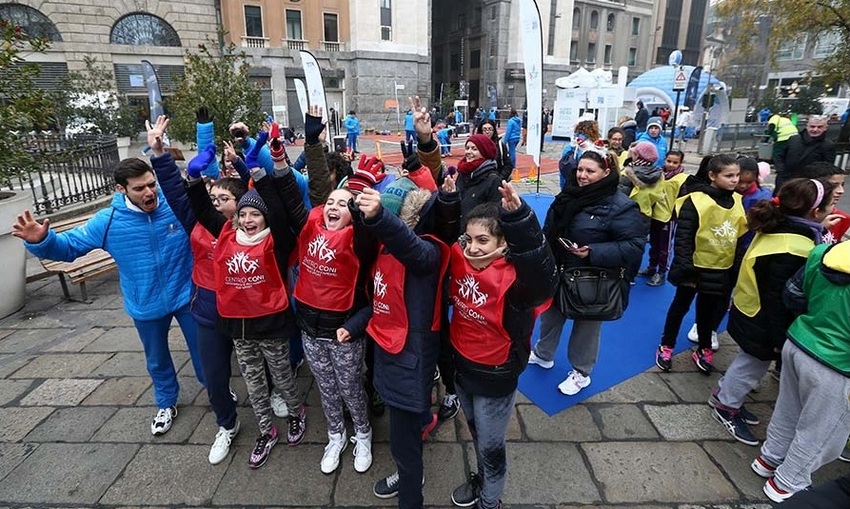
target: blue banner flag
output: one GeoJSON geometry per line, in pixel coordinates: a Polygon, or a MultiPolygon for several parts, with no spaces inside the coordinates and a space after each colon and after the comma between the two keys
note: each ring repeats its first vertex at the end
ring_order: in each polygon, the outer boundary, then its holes
{"type": "Polygon", "coordinates": [[[684,105],[692,110],[694,109],[698,97],[700,79],[703,68],[700,66],[694,68],[690,76],[686,90],[684,100],[684,105]]]}

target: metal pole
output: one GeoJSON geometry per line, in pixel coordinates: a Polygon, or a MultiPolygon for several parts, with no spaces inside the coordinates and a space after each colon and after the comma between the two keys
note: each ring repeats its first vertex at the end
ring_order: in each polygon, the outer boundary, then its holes
{"type": "Polygon", "coordinates": [[[669,148],[673,150],[673,144],[675,137],[675,131],[677,124],[677,120],[679,104],[681,91],[677,90],[676,93],[676,99],[673,112],[673,122],[671,130],[669,148]]]}

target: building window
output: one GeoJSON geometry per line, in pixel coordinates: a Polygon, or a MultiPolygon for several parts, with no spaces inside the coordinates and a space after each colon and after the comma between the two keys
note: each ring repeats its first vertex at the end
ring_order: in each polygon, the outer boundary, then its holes
{"type": "Polygon", "coordinates": [[[494,7],[491,7],[490,16],[490,20],[492,21],[496,20],[497,16],[497,10],[496,6],[492,6],[494,7]]]}
{"type": "Polygon", "coordinates": [[[460,67],[460,58],[458,53],[454,53],[450,55],[450,71],[459,71],[460,67]]]}
{"type": "Polygon", "coordinates": [[[324,13],[323,17],[324,19],[324,41],[329,42],[339,42],[338,21],[338,15],[330,13],[324,13]]]}
{"type": "Polygon", "coordinates": [[[590,29],[592,30],[596,30],[598,29],[599,21],[599,16],[598,11],[594,10],[592,12],[591,10],[590,21],[590,29]]]}
{"type": "Polygon", "coordinates": [[[43,38],[53,42],[62,41],[62,37],[53,23],[43,14],[39,11],[31,7],[18,4],[2,4],[0,7],[0,18],[9,22],[14,25],[21,26],[22,28],[30,38],[43,38]]]}
{"type": "Polygon", "coordinates": [[[302,19],[302,14],[300,10],[293,10],[287,9],[285,13],[286,21],[286,35],[289,40],[303,40],[302,19]]]}
{"type": "Polygon", "coordinates": [[[576,29],[580,28],[581,24],[581,10],[578,8],[574,8],[573,11],[573,28],[576,29]]]}
{"type": "Polygon", "coordinates": [[[604,64],[611,64],[612,60],[612,46],[610,45],[605,45],[604,50],[604,64]]]}
{"type": "Polygon", "coordinates": [[[392,41],[392,13],[391,0],[380,0],[381,41],[392,41]]]}
{"type": "Polygon", "coordinates": [[[627,65],[632,66],[636,65],[637,59],[637,49],[635,48],[629,48],[628,56],[627,65]]]}
{"type": "Polygon", "coordinates": [[[795,39],[787,40],[781,44],[776,53],[776,60],[798,60],[803,58],[803,56],[807,41],[807,37],[805,34],[795,39]]]}
{"type": "Polygon", "coordinates": [[[607,18],[607,23],[606,28],[608,32],[613,32],[615,28],[615,14],[611,13],[610,13],[607,18]]]}
{"type": "Polygon", "coordinates": [[[256,6],[244,5],[245,25],[245,35],[248,37],[263,37],[263,31],[261,7],[256,6]]]}
{"type": "Polygon", "coordinates": [[[470,51],[470,69],[476,69],[480,68],[481,53],[480,49],[470,51]]]}
{"type": "Polygon", "coordinates": [[[841,42],[841,35],[836,29],[828,32],[822,33],[818,36],[814,47],[813,54],[813,58],[825,58],[833,54],[837,50],[838,46],[841,42]]]}
{"type": "Polygon", "coordinates": [[[631,36],[635,36],[639,35],[640,31],[640,23],[641,19],[636,17],[632,17],[632,23],[631,36]]]}
{"type": "Polygon", "coordinates": [[[590,42],[588,45],[586,61],[590,63],[594,63],[596,60],[596,43],[590,42]]]}
{"type": "Polygon", "coordinates": [[[181,43],[177,32],[166,22],[160,18],[146,13],[133,13],[120,18],[113,27],[110,36],[110,42],[116,44],[162,46],[180,47],[181,43]]]}
{"type": "Polygon", "coordinates": [[[577,55],[578,51],[578,41],[574,40],[571,42],[570,49],[570,58],[571,62],[576,62],[578,59],[577,55]]]}

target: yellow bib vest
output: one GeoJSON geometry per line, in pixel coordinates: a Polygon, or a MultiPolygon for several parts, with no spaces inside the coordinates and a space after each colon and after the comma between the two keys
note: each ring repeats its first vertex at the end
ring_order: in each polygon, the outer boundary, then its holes
{"type": "Polygon", "coordinates": [[[666,178],[663,182],[663,196],[653,205],[651,217],[655,220],[664,223],[668,222],[672,219],[672,215],[680,189],[687,178],[687,174],[683,173],[679,173],[668,180],[666,178]]]}
{"type": "Polygon", "coordinates": [[[654,184],[641,188],[634,186],[630,193],[630,198],[638,204],[641,214],[647,217],[652,217],[652,212],[656,203],[665,200],[665,183],[662,176],[660,180],[654,184]]]}
{"type": "Polygon", "coordinates": [[[688,198],[692,201],[696,209],[699,219],[699,224],[696,236],[693,257],[693,265],[698,268],[720,270],[728,269],[733,265],[737,241],[739,237],[747,232],[746,218],[741,198],[737,193],[733,194],[734,204],[729,210],[720,206],[709,196],[703,192],[697,191],[681,198],[676,203],[676,210],[679,214],[682,205],[688,198]]]}
{"type": "Polygon", "coordinates": [[[759,257],[785,253],[791,254],[805,260],[810,252],[814,247],[814,242],[809,238],[802,235],[789,233],[775,234],[765,234],[757,233],[750,245],[743,259],[735,290],[733,301],[736,307],[745,315],[752,318],[758,314],[761,309],[758,284],[755,277],[754,266],[759,257]]]}
{"type": "Polygon", "coordinates": [[[789,118],[776,114],[769,118],[768,124],[772,124],[775,125],[775,141],[778,142],[786,141],[791,137],[797,134],[797,130],[795,126],[789,118]]]}

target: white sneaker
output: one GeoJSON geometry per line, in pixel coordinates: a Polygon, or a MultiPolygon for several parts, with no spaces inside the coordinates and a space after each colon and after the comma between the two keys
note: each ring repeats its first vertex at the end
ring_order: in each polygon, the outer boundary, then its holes
{"type": "Polygon", "coordinates": [[[529,356],[529,361],[528,359],[529,364],[534,364],[539,366],[545,369],[551,369],[554,365],[554,360],[547,361],[541,358],[536,355],[533,349],[532,349],[529,356]]]}
{"type": "Polygon", "coordinates": [[[277,417],[282,418],[287,418],[289,414],[288,408],[284,399],[275,391],[271,394],[270,402],[273,412],[277,417]]]}
{"type": "Polygon", "coordinates": [[[165,434],[171,427],[174,419],[177,415],[177,410],[175,405],[167,408],[160,408],[154,417],[151,423],[151,433],[155,436],[165,434]]]}
{"type": "MultiPolygon", "coordinates": [[[[698,343],[698,337],[697,326],[695,323],[689,331],[687,336],[689,341],[694,343],[698,343]]],[[[716,352],[719,348],[719,340],[716,331],[712,331],[711,344],[711,349],[716,352]]]]}
{"type": "Polygon", "coordinates": [[[229,453],[232,440],[240,430],[240,423],[237,419],[233,428],[229,430],[223,427],[220,427],[209,453],[209,462],[214,465],[218,464],[224,460],[229,453]]]}
{"type": "Polygon", "coordinates": [[[353,453],[355,458],[354,461],[354,467],[356,472],[360,473],[364,473],[371,467],[372,461],[371,445],[372,443],[372,432],[371,429],[366,433],[356,433],[355,436],[351,437],[351,442],[355,444],[353,453]]]}
{"type": "Polygon", "coordinates": [[[340,456],[347,446],[347,437],[344,429],[341,433],[328,433],[329,442],[325,448],[323,456],[320,465],[322,473],[327,474],[331,474],[338,468],[339,464],[340,456]]]}
{"type": "Polygon", "coordinates": [[[564,381],[558,385],[558,389],[562,394],[570,396],[577,394],[582,389],[590,385],[592,379],[588,376],[581,375],[577,370],[572,370],[564,381]]]}

